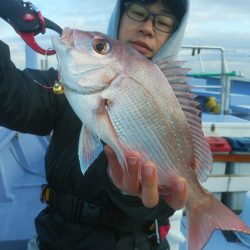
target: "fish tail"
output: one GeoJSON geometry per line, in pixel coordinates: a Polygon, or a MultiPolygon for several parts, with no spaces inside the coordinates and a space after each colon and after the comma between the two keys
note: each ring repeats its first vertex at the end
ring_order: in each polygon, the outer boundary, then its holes
{"type": "Polygon", "coordinates": [[[188,250],[201,250],[205,245],[210,238],[214,230],[217,229],[235,231],[244,232],[242,233],[250,234],[250,230],[238,216],[234,213],[228,208],[209,193],[205,193],[206,197],[202,203],[192,204],[187,205],[188,229],[188,250]]]}

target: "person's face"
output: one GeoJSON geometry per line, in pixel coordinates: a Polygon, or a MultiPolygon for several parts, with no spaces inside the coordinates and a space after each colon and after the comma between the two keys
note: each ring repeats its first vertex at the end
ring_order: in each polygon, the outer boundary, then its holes
{"type": "MultiPolygon", "coordinates": [[[[151,15],[147,20],[139,22],[134,20],[127,16],[126,12],[124,12],[121,18],[119,30],[118,35],[118,39],[126,43],[134,48],[139,52],[148,58],[152,58],[156,54],[169,38],[172,33],[165,33],[155,28],[153,24],[153,19],[151,15]]],[[[167,11],[160,0],[155,3],[150,5],[145,5],[149,11],[155,14],[166,14],[167,11]]],[[[174,20],[172,23],[174,24],[174,20]]]]}

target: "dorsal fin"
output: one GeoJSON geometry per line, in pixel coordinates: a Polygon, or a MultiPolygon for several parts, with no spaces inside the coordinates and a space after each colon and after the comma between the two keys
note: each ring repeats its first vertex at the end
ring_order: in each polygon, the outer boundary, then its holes
{"type": "Polygon", "coordinates": [[[182,68],[180,67],[185,63],[181,61],[175,61],[170,57],[166,58],[159,59],[154,61],[161,70],[168,80],[181,106],[189,125],[192,137],[194,148],[195,155],[194,166],[193,166],[197,176],[200,181],[205,181],[211,172],[212,168],[212,158],[209,145],[206,139],[202,130],[201,119],[199,116],[201,112],[198,107],[199,107],[199,103],[194,99],[198,96],[191,92],[191,86],[186,84],[188,79],[185,74],[188,72],[188,69],[182,68]]]}
{"type": "Polygon", "coordinates": [[[161,69],[164,74],[166,77],[179,76],[183,76],[188,72],[191,70],[188,68],[167,68],[165,69],[161,69]]]}
{"type": "Polygon", "coordinates": [[[160,58],[152,61],[161,69],[161,70],[165,68],[173,68],[180,67],[186,62],[184,61],[176,61],[175,58],[176,57],[170,56],[162,58],[160,58]]]}

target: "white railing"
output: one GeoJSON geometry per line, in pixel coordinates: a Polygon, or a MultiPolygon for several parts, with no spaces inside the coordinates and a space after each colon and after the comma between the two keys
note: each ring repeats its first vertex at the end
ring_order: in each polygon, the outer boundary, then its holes
{"type": "MultiPolygon", "coordinates": [[[[230,102],[231,84],[231,80],[228,75],[228,69],[227,64],[225,58],[225,52],[224,48],[220,47],[210,46],[185,46],[185,45],[180,48],[185,49],[193,50],[191,51],[194,56],[196,49],[200,55],[200,50],[208,50],[219,51],[221,54],[221,59],[220,57],[221,63],[221,73],[219,74],[221,78],[221,100],[220,113],[223,114],[229,114],[230,110],[229,111],[230,102]]],[[[199,57],[200,62],[202,71],[204,72],[203,63],[202,65],[201,57],[199,57]]],[[[218,88],[218,86],[210,86],[210,88],[218,88]]]]}

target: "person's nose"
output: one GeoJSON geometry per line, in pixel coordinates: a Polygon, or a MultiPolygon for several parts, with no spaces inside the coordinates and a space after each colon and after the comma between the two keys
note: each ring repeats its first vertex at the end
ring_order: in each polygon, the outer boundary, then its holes
{"type": "Polygon", "coordinates": [[[149,16],[145,21],[141,23],[141,32],[145,35],[149,36],[153,36],[154,32],[154,22],[153,18],[154,20],[153,16],[149,16]]]}

